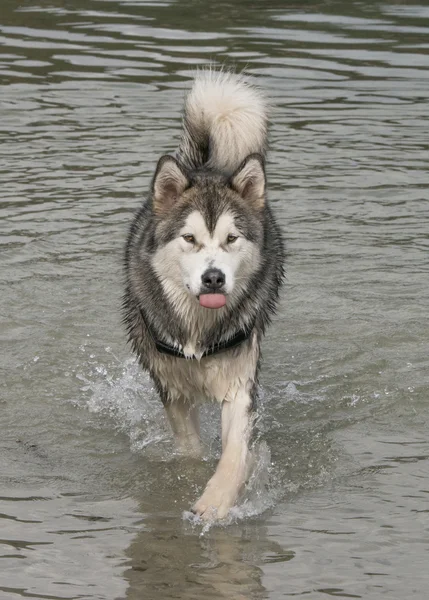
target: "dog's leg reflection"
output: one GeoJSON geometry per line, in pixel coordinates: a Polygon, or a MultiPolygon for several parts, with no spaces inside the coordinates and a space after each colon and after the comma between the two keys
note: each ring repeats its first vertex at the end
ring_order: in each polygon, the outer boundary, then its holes
{"type": "Polygon", "coordinates": [[[215,473],[209,481],[202,496],[193,507],[194,512],[206,519],[219,518],[225,517],[229,510],[234,504],[246,480],[250,458],[249,444],[254,420],[254,415],[252,411],[252,400],[246,386],[240,385],[237,392],[225,399],[222,405],[222,454],[215,473]]]}
{"type": "Polygon", "coordinates": [[[165,402],[164,404],[170,424],[175,435],[178,447],[181,453],[188,456],[197,457],[201,456],[200,426],[199,419],[199,408],[197,404],[190,402],[183,398],[165,402]]]}
{"type": "MultiPolygon", "coordinates": [[[[142,509],[145,515],[144,522],[127,550],[128,559],[124,578],[128,583],[126,600],[169,600],[173,599],[188,600],[204,599],[211,600],[266,600],[269,594],[263,583],[265,579],[272,583],[274,576],[264,572],[266,563],[293,558],[293,552],[281,547],[269,537],[265,526],[256,520],[238,529],[212,529],[209,534],[202,536],[197,531],[184,528],[182,522],[176,517],[166,517],[171,511],[171,494],[161,487],[164,481],[158,480],[144,498],[142,509]],[[150,492],[155,493],[157,511],[153,513],[154,502],[150,492]]],[[[182,490],[185,494],[185,485],[182,490]]]]}

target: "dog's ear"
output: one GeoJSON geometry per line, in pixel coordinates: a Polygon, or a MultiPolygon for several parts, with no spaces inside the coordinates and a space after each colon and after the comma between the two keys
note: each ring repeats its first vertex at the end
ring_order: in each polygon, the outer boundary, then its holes
{"type": "Polygon", "coordinates": [[[154,212],[160,216],[167,214],[175,203],[189,186],[189,180],[185,172],[174,157],[166,155],[159,160],[152,184],[153,208],[154,212]]]}
{"type": "Polygon", "coordinates": [[[265,186],[266,182],[264,164],[263,158],[258,154],[250,154],[243,162],[233,175],[230,181],[231,187],[245,200],[257,208],[262,208],[265,203],[265,186]]]}

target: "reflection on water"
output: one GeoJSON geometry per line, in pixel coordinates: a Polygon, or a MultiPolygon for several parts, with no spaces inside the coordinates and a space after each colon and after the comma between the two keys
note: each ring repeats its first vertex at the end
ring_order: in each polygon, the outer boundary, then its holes
{"type": "Polygon", "coordinates": [[[256,565],[276,561],[283,562],[293,559],[293,552],[287,553],[273,540],[267,540],[265,528],[255,523],[248,533],[245,527],[213,530],[209,536],[199,536],[197,532],[182,530],[174,518],[149,520],[148,528],[140,532],[134,539],[127,552],[131,560],[130,568],[124,574],[130,585],[127,596],[128,599],[158,597],[169,598],[198,599],[202,597],[233,600],[267,598],[268,594],[262,583],[263,569],[256,565]]]}
{"type": "Polygon", "coordinates": [[[428,201],[429,7],[423,2],[266,2],[171,0],[56,0],[35,2],[3,0],[0,18],[0,210],[2,371],[0,381],[0,599],[27,597],[56,599],[181,598],[275,599],[291,596],[361,598],[427,598],[428,424],[428,201]],[[188,461],[176,455],[164,414],[149,381],[130,358],[120,320],[122,248],[130,216],[143,197],[158,157],[177,147],[182,101],[194,68],[211,62],[232,64],[257,76],[273,102],[268,173],[271,200],[286,234],[289,255],[287,287],[280,312],[265,342],[261,392],[259,472],[227,525],[206,529],[183,518],[215,466],[219,452],[218,409],[208,406],[203,415],[204,461],[188,461]]]}

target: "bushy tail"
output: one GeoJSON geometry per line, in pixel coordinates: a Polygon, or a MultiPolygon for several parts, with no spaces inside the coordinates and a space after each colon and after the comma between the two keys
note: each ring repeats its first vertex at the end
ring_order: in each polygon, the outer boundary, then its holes
{"type": "Polygon", "coordinates": [[[183,134],[178,153],[178,158],[187,168],[194,169],[204,166],[232,174],[249,154],[256,153],[265,154],[267,145],[267,106],[263,95],[246,76],[225,71],[217,71],[209,69],[198,72],[191,90],[186,98],[183,125],[183,134]]]}

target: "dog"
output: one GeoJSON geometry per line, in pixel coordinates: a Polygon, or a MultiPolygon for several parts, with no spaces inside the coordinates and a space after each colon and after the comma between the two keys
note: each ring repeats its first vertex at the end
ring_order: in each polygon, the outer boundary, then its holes
{"type": "Polygon", "coordinates": [[[190,456],[200,456],[199,405],[204,399],[221,403],[222,453],[215,472],[191,510],[205,520],[224,518],[235,504],[246,481],[251,457],[250,443],[255,420],[261,340],[275,310],[284,273],[284,247],[281,233],[266,198],[267,106],[263,94],[247,76],[223,70],[199,71],[185,100],[182,138],[175,156],[163,155],[157,165],[148,198],[135,215],[130,228],[125,251],[126,288],[123,307],[128,337],[142,367],[149,372],[162,401],[180,450],[190,456]]]}

